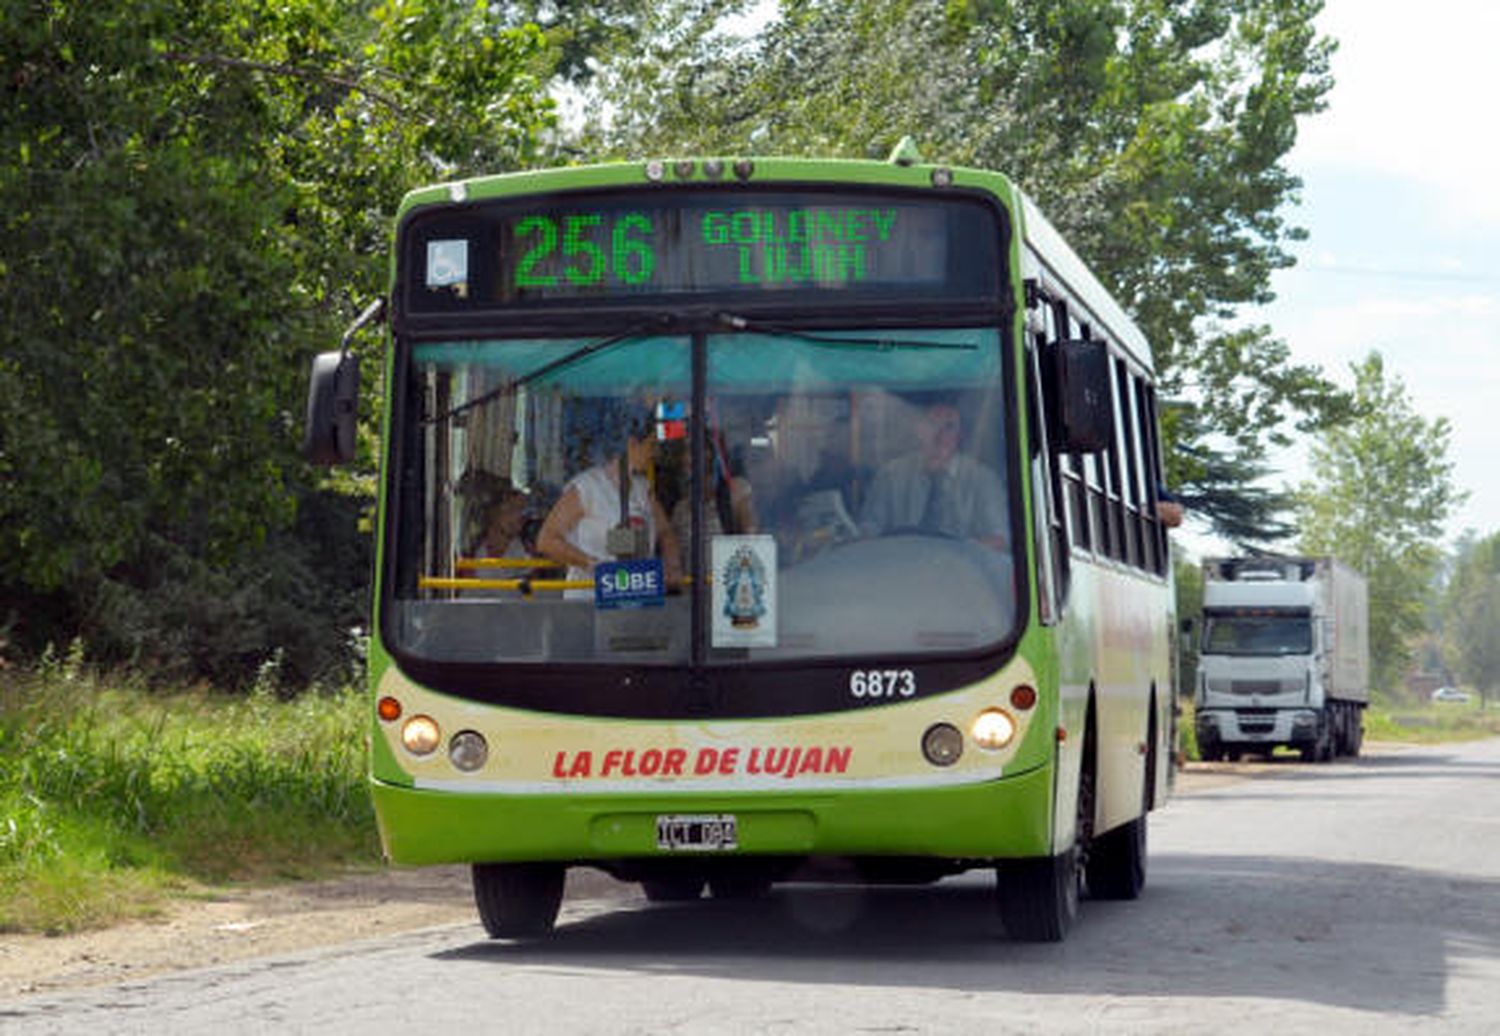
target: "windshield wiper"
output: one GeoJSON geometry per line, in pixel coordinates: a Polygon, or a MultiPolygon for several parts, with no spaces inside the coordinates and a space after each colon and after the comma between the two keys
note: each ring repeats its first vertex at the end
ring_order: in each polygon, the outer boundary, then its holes
{"type": "Polygon", "coordinates": [[[624,343],[638,339],[649,332],[665,330],[675,321],[671,314],[660,314],[620,332],[584,345],[523,375],[517,377],[452,408],[443,414],[424,418],[422,424],[430,424],[449,421],[469,411],[587,358],[624,343]]]}
{"type": "Polygon", "coordinates": [[[776,334],[823,347],[884,351],[903,349],[974,351],[979,348],[978,343],[942,342],[896,337],[858,338],[818,334],[763,321],[753,321],[735,314],[724,312],[717,315],[720,322],[733,330],[776,334]]]}

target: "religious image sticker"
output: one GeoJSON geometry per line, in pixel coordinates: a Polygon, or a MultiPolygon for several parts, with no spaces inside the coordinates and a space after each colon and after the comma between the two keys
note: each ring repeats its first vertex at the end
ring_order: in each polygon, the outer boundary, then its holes
{"type": "Polygon", "coordinates": [[[775,647],[777,643],[776,583],[777,561],[775,537],[767,535],[726,535],[712,537],[711,544],[712,596],[711,605],[711,641],[714,648],[751,647],[775,647]]]}

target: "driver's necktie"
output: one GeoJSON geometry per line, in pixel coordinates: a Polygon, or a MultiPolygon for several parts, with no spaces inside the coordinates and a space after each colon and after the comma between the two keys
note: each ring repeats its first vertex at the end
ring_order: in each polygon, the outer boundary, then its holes
{"type": "Polygon", "coordinates": [[[928,493],[919,528],[929,532],[943,532],[948,477],[945,471],[939,470],[928,473],[928,493]]]}

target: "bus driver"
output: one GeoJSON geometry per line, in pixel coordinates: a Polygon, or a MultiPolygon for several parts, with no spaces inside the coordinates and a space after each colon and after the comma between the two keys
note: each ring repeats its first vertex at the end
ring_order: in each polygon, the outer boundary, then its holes
{"type": "Polygon", "coordinates": [[[1007,545],[1008,517],[1004,482],[989,466],[958,450],[962,439],[962,421],[959,408],[945,399],[927,404],[916,425],[917,449],[887,462],[877,470],[860,516],[861,529],[868,536],[910,531],[977,540],[1000,550],[1007,545]]]}

